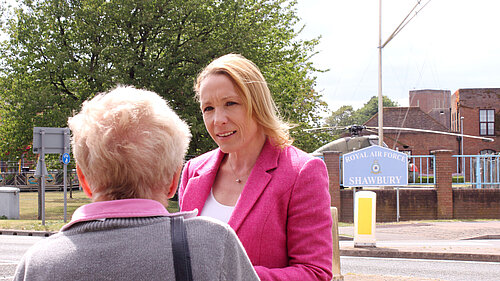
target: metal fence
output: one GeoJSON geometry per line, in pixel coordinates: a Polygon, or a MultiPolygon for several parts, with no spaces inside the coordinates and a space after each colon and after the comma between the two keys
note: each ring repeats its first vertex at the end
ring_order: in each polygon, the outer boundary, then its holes
{"type": "MultiPolygon", "coordinates": [[[[455,171],[452,175],[452,187],[479,188],[500,188],[500,155],[488,154],[484,155],[455,155],[451,156],[456,160],[456,166],[455,171]]],[[[416,187],[428,186],[435,187],[435,174],[436,168],[434,155],[408,155],[409,162],[408,167],[408,185],[416,187]]],[[[339,158],[340,165],[339,170],[339,182],[342,187],[342,154],[339,158]]],[[[324,156],[316,156],[319,158],[324,160],[324,156]]]]}
{"type": "MultiPolygon", "coordinates": [[[[35,177],[35,167],[33,161],[28,162],[28,161],[23,162],[19,161],[0,161],[0,186],[10,186],[19,188],[22,190],[37,190],[38,186],[39,178],[35,177]]],[[[63,190],[64,182],[63,168],[60,169],[52,169],[48,171],[48,174],[45,179],[46,189],[49,190],[63,190]]],[[[78,179],[75,170],[67,170],[67,187],[75,189],[79,187],[78,179]]]]}
{"type": "Polygon", "coordinates": [[[452,156],[456,159],[456,173],[454,173],[454,179],[453,181],[454,185],[463,185],[475,188],[500,188],[500,155],[488,154],[482,155],[456,155],[452,156]]]}
{"type": "Polygon", "coordinates": [[[423,186],[434,185],[435,173],[435,155],[408,155],[409,164],[408,165],[408,185],[413,186],[423,186]]]}

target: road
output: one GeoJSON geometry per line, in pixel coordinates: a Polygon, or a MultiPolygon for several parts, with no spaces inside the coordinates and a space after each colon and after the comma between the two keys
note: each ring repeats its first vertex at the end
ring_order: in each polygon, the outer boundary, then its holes
{"type": "Polygon", "coordinates": [[[44,239],[44,237],[28,236],[4,235],[0,235],[0,281],[8,280],[12,280],[17,264],[29,247],[30,247],[39,240],[44,239]]]}
{"type": "Polygon", "coordinates": [[[459,281],[468,281],[472,280],[483,281],[495,281],[499,280],[500,272],[500,263],[484,262],[456,261],[434,260],[408,259],[378,258],[341,256],[341,271],[344,276],[349,273],[370,275],[412,277],[427,278],[436,280],[459,281]]]}
{"type": "MultiPolygon", "coordinates": [[[[488,281],[499,280],[500,272],[500,263],[456,261],[428,260],[406,259],[379,258],[355,257],[341,256],[341,269],[343,276],[349,273],[370,275],[412,277],[429,278],[436,280],[446,280],[450,281],[473,280],[488,281]]],[[[12,280],[16,265],[29,247],[45,237],[20,236],[8,235],[0,235],[0,281],[12,280]]]]}

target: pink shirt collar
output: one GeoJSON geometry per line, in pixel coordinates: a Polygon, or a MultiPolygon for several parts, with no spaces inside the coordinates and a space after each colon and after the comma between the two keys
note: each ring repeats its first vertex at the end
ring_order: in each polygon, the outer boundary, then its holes
{"type": "Polygon", "coordinates": [[[121,199],[123,200],[118,200],[95,202],[81,206],[73,213],[72,220],[67,224],[62,227],[61,231],[66,230],[76,223],[85,221],[100,220],[109,218],[147,217],[162,216],[177,216],[181,215],[185,218],[195,217],[198,211],[197,209],[187,212],[169,213],[163,205],[157,201],[148,199],[121,199]]]}

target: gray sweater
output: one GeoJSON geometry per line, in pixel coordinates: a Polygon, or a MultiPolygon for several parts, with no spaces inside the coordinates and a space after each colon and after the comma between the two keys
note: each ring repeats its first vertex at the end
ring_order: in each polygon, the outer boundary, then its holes
{"type": "MultiPolygon", "coordinates": [[[[175,280],[175,276],[171,249],[170,224],[170,217],[147,217],[145,218],[117,218],[77,223],[69,228],[37,243],[24,255],[16,271],[15,280],[175,280]]],[[[186,225],[194,280],[259,280],[241,243],[234,232],[229,226],[207,218],[197,217],[184,220],[186,225]]]]}

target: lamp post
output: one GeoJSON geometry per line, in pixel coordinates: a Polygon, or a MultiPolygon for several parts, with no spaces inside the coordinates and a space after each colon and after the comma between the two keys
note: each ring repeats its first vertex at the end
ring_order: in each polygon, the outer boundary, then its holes
{"type": "Polygon", "coordinates": [[[418,11],[414,10],[422,3],[419,0],[412,9],[399,25],[393,32],[386,41],[382,45],[382,0],[379,0],[379,39],[378,54],[379,52],[378,61],[378,123],[378,135],[379,139],[378,142],[379,146],[383,146],[383,138],[384,140],[383,131],[383,105],[382,82],[382,50],[403,28],[431,1],[427,1],[418,11]],[[415,13],[412,17],[411,14],[415,11],[415,13]]]}
{"type": "MultiPolygon", "coordinates": [[[[384,140],[383,131],[383,106],[382,83],[382,50],[383,48],[381,39],[382,27],[381,21],[382,15],[382,0],[379,0],[379,41],[378,54],[379,52],[378,61],[378,75],[379,73],[378,82],[378,138],[379,136],[378,143],[379,146],[383,147],[383,138],[384,140]]],[[[390,39],[385,43],[387,44],[390,39]]]]}

